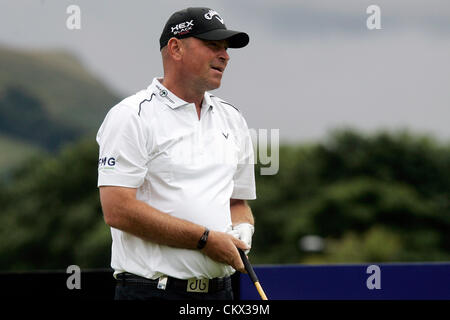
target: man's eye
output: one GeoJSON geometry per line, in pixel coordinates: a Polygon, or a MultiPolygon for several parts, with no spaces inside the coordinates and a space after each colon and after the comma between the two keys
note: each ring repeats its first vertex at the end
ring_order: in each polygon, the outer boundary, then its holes
{"type": "MultiPolygon", "coordinates": [[[[218,49],[216,48],[221,48],[221,44],[214,42],[209,42],[208,44],[211,48],[218,49]]],[[[227,46],[224,47],[226,51],[228,48],[227,46]]]]}

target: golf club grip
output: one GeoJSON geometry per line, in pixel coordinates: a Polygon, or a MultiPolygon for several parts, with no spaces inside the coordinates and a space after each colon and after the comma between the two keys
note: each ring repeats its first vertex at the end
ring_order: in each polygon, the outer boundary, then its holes
{"type": "Polygon", "coordinates": [[[254,283],[259,281],[254,271],[252,266],[249,261],[245,253],[242,249],[238,248],[237,248],[238,250],[245,267],[245,269],[248,273],[250,277],[253,282],[254,283]]]}

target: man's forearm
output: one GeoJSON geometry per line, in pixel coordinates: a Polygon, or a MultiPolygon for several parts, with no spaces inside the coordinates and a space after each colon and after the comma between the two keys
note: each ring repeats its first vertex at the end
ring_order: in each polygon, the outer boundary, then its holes
{"type": "Polygon", "coordinates": [[[205,230],[203,226],[175,217],[160,211],[145,203],[134,198],[132,193],[129,197],[115,193],[102,190],[101,197],[105,221],[110,226],[134,235],[148,241],[151,241],[159,244],[188,249],[195,249],[201,236],[205,230]],[[108,206],[109,201],[111,197],[115,197],[114,205],[108,206]]]}
{"type": "Polygon", "coordinates": [[[230,204],[231,218],[233,226],[243,223],[249,223],[253,225],[254,225],[254,220],[252,212],[250,207],[245,200],[234,199],[230,199],[230,204]]]}

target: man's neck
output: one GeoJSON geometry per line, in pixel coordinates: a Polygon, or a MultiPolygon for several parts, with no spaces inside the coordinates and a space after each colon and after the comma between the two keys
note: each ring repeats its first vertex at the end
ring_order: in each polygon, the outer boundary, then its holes
{"type": "Polygon", "coordinates": [[[162,78],[162,85],[163,85],[174,94],[181,99],[189,103],[194,103],[196,107],[197,111],[199,111],[201,107],[204,96],[205,91],[202,92],[186,85],[185,83],[178,83],[176,80],[174,81],[167,77],[162,78]]]}

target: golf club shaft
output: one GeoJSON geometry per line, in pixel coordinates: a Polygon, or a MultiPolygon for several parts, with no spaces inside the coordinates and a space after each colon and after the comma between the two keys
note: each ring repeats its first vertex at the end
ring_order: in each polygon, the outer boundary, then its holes
{"type": "Polygon", "coordinates": [[[255,272],[254,272],[253,268],[248,259],[245,253],[242,249],[238,248],[239,253],[244,264],[245,270],[248,272],[249,276],[254,284],[262,300],[268,300],[268,299],[265,293],[260,284],[255,272]]]}

